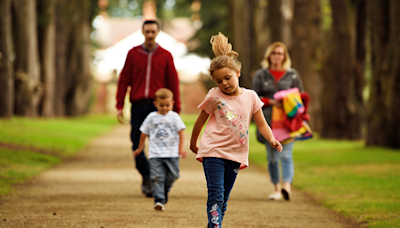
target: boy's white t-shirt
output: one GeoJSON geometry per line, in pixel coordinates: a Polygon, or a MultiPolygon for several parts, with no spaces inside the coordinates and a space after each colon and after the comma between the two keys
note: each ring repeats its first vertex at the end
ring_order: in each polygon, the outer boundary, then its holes
{"type": "Polygon", "coordinates": [[[148,158],[154,158],[179,157],[179,132],[185,129],[186,127],[179,115],[175,111],[170,111],[164,115],[160,114],[155,111],[149,114],[141,125],[140,130],[143,133],[149,136],[149,153],[148,158]]]}

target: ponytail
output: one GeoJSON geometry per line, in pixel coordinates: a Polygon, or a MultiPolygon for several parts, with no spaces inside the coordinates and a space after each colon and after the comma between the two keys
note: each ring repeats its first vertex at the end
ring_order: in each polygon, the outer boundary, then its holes
{"type": "Polygon", "coordinates": [[[236,71],[241,69],[241,63],[236,59],[239,55],[238,53],[232,50],[232,45],[228,42],[228,38],[221,33],[218,33],[220,34],[211,37],[210,42],[212,46],[213,53],[214,53],[216,57],[212,60],[209,69],[210,74],[212,77],[212,73],[216,70],[226,67],[236,71]]]}

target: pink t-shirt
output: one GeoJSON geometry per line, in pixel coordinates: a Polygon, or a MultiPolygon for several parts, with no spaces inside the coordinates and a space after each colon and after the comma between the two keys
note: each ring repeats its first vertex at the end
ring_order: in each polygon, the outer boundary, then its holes
{"type": "Polygon", "coordinates": [[[240,163],[242,169],[248,166],[249,138],[248,130],[252,117],[263,105],[257,94],[251,90],[243,88],[243,93],[238,96],[230,96],[223,93],[217,88],[212,88],[208,93],[205,99],[198,107],[210,115],[207,125],[201,139],[200,145],[196,159],[202,161],[202,157],[215,157],[222,158],[240,163]]]}

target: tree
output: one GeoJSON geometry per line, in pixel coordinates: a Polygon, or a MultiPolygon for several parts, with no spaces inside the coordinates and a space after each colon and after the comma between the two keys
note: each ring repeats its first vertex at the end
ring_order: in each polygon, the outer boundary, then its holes
{"type": "Polygon", "coordinates": [[[252,74],[251,69],[252,55],[252,51],[254,32],[252,20],[252,16],[251,16],[254,12],[254,0],[245,1],[237,0],[231,0],[230,3],[231,10],[230,19],[230,31],[232,31],[231,42],[235,51],[239,53],[238,59],[242,65],[240,81],[240,85],[247,88],[251,88],[251,82],[252,74]]]}
{"type": "Polygon", "coordinates": [[[367,112],[367,131],[366,144],[369,146],[382,146],[396,148],[400,148],[400,122],[399,118],[400,114],[400,45],[398,41],[400,33],[400,2],[396,0],[385,0],[381,1],[371,1],[371,21],[372,65],[373,70],[372,74],[371,91],[367,112]]]}
{"type": "Polygon", "coordinates": [[[320,111],[321,109],[320,100],[322,84],[317,67],[319,63],[317,52],[320,45],[321,33],[321,17],[320,0],[294,0],[294,14],[292,24],[293,44],[291,50],[291,57],[293,66],[298,72],[302,79],[306,93],[307,91],[311,98],[309,112],[312,119],[310,123],[311,127],[316,131],[320,131],[321,125],[320,111]]]}
{"type": "Polygon", "coordinates": [[[361,138],[362,119],[363,107],[363,100],[356,95],[359,90],[357,80],[355,63],[356,57],[355,52],[356,48],[355,43],[355,30],[354,11],[349,0],[330,0],[332,11],[332,25],[331,38],[329,42],[330,51],[329,56],[324,64],[323,79],[322,109],[322,127],[321,136],[326,138],[347,139],[357,139],[361,138]]]}
{"type": "MultiPolygon", "coordinates": [[[[193,42],[197,43],[197,47],[192,51],[204,56],[208,56],[210,59],[215,57],[212,51],[210,41],[211,36],[216,35],[220,32],[226,36],[231,39],[231,32],[229,26],[229,16],[230,12],[228,0],[215,1],[213,0],[201,0],[201,8],[199,12],[200,18],[202,25],[201,29],[198,30],[192,39],[193,42]]],[[[232,48],[235,50],[235,47],[232,48]]]]}
{"type": "Polygon", "coordinates": [[[72,79],[69,96],[67,98],[67,115],[80,115],[88,112],[89,108],[89,103],[91,95],[91,87],[92,77],[90,73],[90,36],[91,28],[90,5],[90,1],[75,1],[75,17],[73,21],[73,33],[71,37],[71,49],[69,61],[68,76],[72,79]]]}
{"type": "Polygon", "coordinates": [[[10,118],[13,115],[14,93],[13,65],[12,67],[13,60],[12,55],[13,52],[11,22],[11,0],[4,0],[0,2],[0,41],[0,117],[10,118]]]}
{"type": "Polygon", "coordinates": [[[15,14],[13,28],[14,28],[15,38],[14,40],[16,56],[15,65],[15,114],[25,116],[35,117],[38,113],[38,107],[43,89],[40,82],[40,69],[38,48],[37,35],[37,31],[36,0],[13,0],[13,10],[15,14]]]}
{"type": "Polygon", "coordinates": [[[55,53],[56,55],[55,48],[56,29],[55,16],[55,0],[43,0],[38,2],[38,15],[39,47],[40,57],[42,69],[42,76],[41,80],[43,84],[43,97],[41,101],[41,105],[40,110],[41,115],[45,117],[49,117],[54,116],[54,110],[56,90],[55,85],[55,53]]]}
{"type": "Polygon", "coordinates": [[[59,0],[56,9],[56,41],[57,45],[56,50],[56,75],[55,84],[57,91],[55,99],[55,115],[59,116],[70,115],[68,116],[79,115],[85,113],[89,110],[89,103],[91,95],[90,53],[90,44],[91,20],[94,15],[92,8],[96,5],[96,1],[90,0],[81,1],[77,0],[59,0]]]}

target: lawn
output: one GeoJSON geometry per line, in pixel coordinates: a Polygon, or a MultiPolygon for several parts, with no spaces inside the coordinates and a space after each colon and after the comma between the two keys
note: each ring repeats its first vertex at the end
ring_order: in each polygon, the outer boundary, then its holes
{"type": "MultiPolygon", "coordinates": [[[[317,138],[296,142],[294,150],[295,170],[294,186],[312,196],[320,203],[346,216],[361,222],[367,222],[369,227],[373,228],[384,227],[400,227],[400,150],[395,150],[380,148],[365,147],[362,141],[324,140],[317,138]]],[[[255,127],[253,123],[250,128],[250,162],[267,170],[265,146],[259,143],[255,136],[255,127]]],[[[197,116],[193,115],[183,116],[189,135],[197,116]]]]}
{"type": "Polygon", "coordinates": [[[13,184],[21,183],[26,180],[38,174],[42,171],[55,165],[61,163],[63,159],[73,155],[86,146],[93,139],[101,134],[110,130],[117,122],[114,116],[96,115],[82,116],[84,117],[70,118],[34,119],[15,117],[9,120],[0,119],[0,142],[4,144],[23,146],[19,148],[0,147],[0,196],[6,194],[10,191],[13,184]]]}
{"type": "MultiPolygon", "coordinates": [[[[346,216],[353,218],[360,222],[367,222],[369,228],[380,227],[400,227],[400,150],[394,150],[382,148],[375,148],[365,147],[363,141],[352,141],[324,140],[316,138],[305,141],[296,142],[294,150],[295,172],[295,176],[293,185],[297,188],[313,196],[317,201],[330,208],[346,216]]],[[[266,153],[263,145],[257,142],[256,137],[252,137],[250,141],[250,159],[252,163],[261,166],[266,167],[266,153]]],[[[254,124],[249,132],[255,132],[254,124]]]]}

